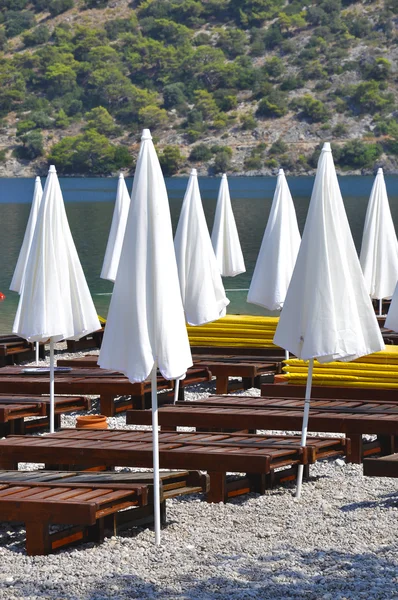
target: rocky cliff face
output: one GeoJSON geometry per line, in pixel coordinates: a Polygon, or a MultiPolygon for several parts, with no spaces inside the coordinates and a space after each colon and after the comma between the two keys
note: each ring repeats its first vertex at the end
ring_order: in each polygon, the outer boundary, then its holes
{"type": "Polygon", "coordinates": [[[398,136],[397,111],[398,91],[397,0],[365,3],[336,0],[295,1],[275,0],[200,2],[193,0],[154,0],[132,3],[127,0],[62,0],[58,3],[18,0],[19,10],[12,11],[12,0],[1,11],[0,42],[4,51],[0,59],[0,177],[19,177],[45,174],[49,162],[56,162],[59,172],[68,175],[112,175],[121,170],[130,174],[134,168],[126,155],[136,156],[141,128],[151,128],[166,174],[184,175],[194,166],[202,176],[224,171],[236,175],[270,175],[281,166],[290,174],[313,174],[318,145],[331,140],[338,170],[342,173],[371,173],[381,165],[387,173],[398,173],[398,136]]]}

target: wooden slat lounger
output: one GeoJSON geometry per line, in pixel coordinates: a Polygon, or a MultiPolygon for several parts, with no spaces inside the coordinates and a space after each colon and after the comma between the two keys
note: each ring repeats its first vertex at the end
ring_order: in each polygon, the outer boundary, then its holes
{"type": "MultiPolygon", "coordinates": [[[[40,471],[0,471],[0,521],[26,521],[27,529],[26,545],[28,554],[46,554],[60,547],[85,540],[101,541],[106,534],[115,535],[126,527],[139,526],[153,522],[153,473],[74,472],[70,471],[64,472],[38,470],[40,471]],[[49,535],[49,524],[62,523],[80,525],[56,534],[49,535]],[[83,513],[86,520],[82,523],[76,520],[74,514],[76,502],[81,503],[89,511],[83,513]],[[91,505],[98,500],[99,506],[95,513],[96,521],[94,525],[91,505]],[[109,494],[112,490],[119,493],[115,498],[113,504],[109,505],[109,494]],[[82,502],[82,495],[91,489],[93,493],[82,502]],[[118,510],[128,508],[129,497],[134,510],[118,510]],[[47,496],[42,494],[42,490],[47,490],[47,496]],[[108,507],[103,505],[108,497],[108,507]]],[[[166,523],[166,500],[177,496],[208,491],[208,478],[196,471],[169,471],[160,473],[160,498],[162,524],[166,523]]]]}
{"type": "MultiPolygon", "coordinates": [[[[212,375],[216,377],[216,393],[220,394],[224,394],[228,393],[228,381],[229,377],[242,377],[242,383],[238,386],[245,389],[252,387],[260,387],[263,378],[266,377],[272,380],[275,373],[280,373],[282,364],[281,361],[271,361],[265,358],[240,355],[233,356],[223,355],[206,355],[193,355],[194,367],[204,367],[210,370],[212,375]]],[[[57,362],[58,366],[68,366],[76,368],[91,368],[98,367],[97,362],[98,356],[90,355],[71,359],[62,359],[57,362]]]]}
{"type": "MultiPolygon", "coordinates": [[[[55,373],[55,390],[57,394],[65,394],[100,395],[100,408],[101,414],[112,416],[129,408],[144,408],[150,405],[150,380],[139,383],[132,383],[123,375],[114,371],[92,368],[82,369],[73,369],[68,373],[55,373]],[[117,398],[121,396],[127,396],[127,398],[117,398]]],[[[46,394],[49,390],[49,375],[34,375],[23,373],[24,369],[17,366],[11,366],[0,369],[0,392],[10,394],[46,394]]],[[[204,367],[193,367],[188,369],[186,378],[180,382],[180,398],[183,398],[184,389],[187,385],[210,380],[212,376],[210,371],[204,367]]],[[[173,384],[158,375],[158,390],[168,390],[173,384]]],[[[160,403],[167,399],[159,395],[160,403]]]]}
{"type": "MultiPolygon", "coordinates": [[[[163,429],[172,430],[179,426],[210,430],[281,430],[300,431],[302,426],[304,399],[295,398],[273,398],[238,396],[211,396],[205,399],[187,403],[178,403],[174,406],[160,407],[158,414],[159,423],[163,429]]],[[[362,457],[374,453],[389,453],[394,446],[395,436],[398,440],[398,403],[347,400],[313,399],[311,403],[309,422],[309,431],[344,433],[351,441],[350,461],[358,463],[362,462],[362,457]],[[363,443],[362,434],[376,434],[380,436],[377,442],[363,443]]],[[[131,410],[126,413],[126,424],[151,425],[151,412],[131,410]]]]}
{"type": "MultiPolygon", "coordinates": [[[[34,345],[23,338],[13,334],[8,335],[0,335],[0,367],[3,367],[7,365],[17,364],[23,361],[30,360],[35,358],[35,350],[34,345]]],[[[44,346],[42,343],[39,348],[39,354],[42,359],[44,356],[44,346]]]]}
{"type": "Polygon", "coordinates": [[[122,488],[116,484],[98,484],[92,485],[67,482],[46,484],[34,483],[0,483],[0,521],[23,521],[26,526],[26,550],[29,555],[47,554],[60,547],[70,543],[82,540],[100,541],[103,536],[104,520],[118,511],[147,504],[147,486],[138,484],[131,484],[122,488]],[[79,527],[51,534],[48,527],[52,524],[74,525],[79,527]]]}
{"type": "MultiPolygon", "coordinates": [[[[398,390],[385,388],[364,388],[329,386],[324,386],[314,385],[311,389],[311,397],[316,398],[370,400],[378,402],[384,401],[393,402],[398,402],[398,390]]],[[[279,384],[263,384],[261,387],[261,395],[268,397],[286,397],[305,398],[305,385],[279,384]]]]}
{"type": "MultiPolygon", "coordinates": [[[[298,464],[308,465],[319,459],[349,453],[349,440],[338,438],[309,438],[307,446],[301,448],[299,436],[262,436],[246,434],[184,433],[170,433],[160,432],[159,437],[159,459],[161,468],[172,469],[200,470],[207,471],[210,476],[210,489],[207,496],[209,502],[225,501],[229,496],[250,491],[261,491],[277,477],[281,480],[293,478],[298,464]],[[226,472],[250,474],[241,482],[237,481],[227,486],[226,472]],[[276,469],[289,467],[286,471],[275,473],[276,469]]],[[[16,469],[18,462],[39,462],[57,468],[95,467],[99,465],[152,468],[152,432],[119,430],[95,431],[71,429],[40,437],[26,436],[11,436],[0,441],[0,468],[16,469]]]]}
{"type": "MultiPolygon", "coordinates": [[[[49,424],[50,401],[49,396],[35,395],[26,396],[18,395],[4,395],[0,394],[0,436],[16,433],[21,434],[47,428],[49,424]],[[37,417],[26,422],[26,417],[37,417]]],[[[55,396],[55,417],[54,421],[56,429],[60,427],[60,420],[62,414],[78,411],[88,411],[91,407],[91,400],[83,396],[55,396]]]]}
{"type": "Polygon", "coordinates": [[[377,458],[368,458],[364,460],[363,467],[363,473],[365,476],[382,477],[389,477],[398,478],[398,453],[393,454],[377,458]]]}

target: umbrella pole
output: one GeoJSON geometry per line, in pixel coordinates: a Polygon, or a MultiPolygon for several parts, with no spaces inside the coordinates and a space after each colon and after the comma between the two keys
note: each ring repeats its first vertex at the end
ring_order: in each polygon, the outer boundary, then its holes
{"type": "MultiPolygon", "coordinates": [[[[314,359],[312,358],[309,362],[309,366],[307,380],[305,398],[304,411],[302,429],[301,445],[303,448],[306,444],[309,415],[310,403],[311,395],[312,379],[314,359]]],[[[304,465],[300,464],[298,467],[297,479],[296,498],[299,500],[301,493],[304,465]]]]}
{"type": "Polygon", "coordinates": [[[39,363],[39,343],[38,340],[35,344],[35,360],[37,366],[39,363]]]}
{"type": "Polygon", "coordinates": [[[382,298],[380,298],[379,301],[379,316],[382,316],[382,298]]]}
{"type": "MultiPolygon", "coordinates": [[[[289,360],[289,351],[287,350],[285,350],[285,361],[289,360]]],[[[288,371],[285,371],[286,374],[288,371]]]]}
{"type": "Polygon", "coordinates": [[[155,544],[160,546],[160,489],[159,466],[159,452],[158,429],[158,409],[157,386],[157,363],[155,362],[152,372],[151,378],[152,420],[153,455],[153,471],[154,493],[154,511],[155,533],[155,544]]]}
{"type": "Polygon", "coordinates": [[[50,338],[50,433],[54,433],[54,342],[53,338],[50,338]]]}
{"type": "Polygon", "coordinates": [[[179,389],[179,379],[177,379],[175,380],[174,389],[174,403],[175,405],[178,399],[179,389]]]}

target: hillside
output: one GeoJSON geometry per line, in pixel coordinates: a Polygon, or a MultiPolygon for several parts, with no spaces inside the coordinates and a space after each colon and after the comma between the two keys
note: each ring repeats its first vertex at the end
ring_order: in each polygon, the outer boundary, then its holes
{"type": "Polygon", "coordinates": [[[321,143],[332,140],[335,161],[340,172],[370,173],[379,165],[388,173],[398,173],[398,60],[397,36],[398,0],[384,0],[360,3],[347,0],[134,0],[0,0],[0,176],[28,176],[45,173],[50,161],[62,175],[112,175],[119,171],[132,172],[142,127],[151,128],[166,176],[187,173],[192,166],[198,168],[199,174],[271,174],[281,166],[290,174],[313,173],[321,143]]]}

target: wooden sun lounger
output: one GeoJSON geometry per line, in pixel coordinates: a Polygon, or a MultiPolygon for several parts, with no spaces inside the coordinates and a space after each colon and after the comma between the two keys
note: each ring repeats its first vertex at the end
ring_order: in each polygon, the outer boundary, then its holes
{"type": "MultiPolygon", "coordinates": [[[[34,345],[23,338],[13,334],[8,335],[0,335],[0,368],[9,365],[17,364],[23,361],[35,359],[35,349],[34,345]]],[[[40,343],[39,350],[39,354],[41,358],[44,358],[44,345],[40,343]]]]}
{"type": "MultiPolygon", "coordinates": [[[[368,400],[379,402],[385,401],[390,402],[398,402],[398,390],[385,388],[363,388],[313,385],[311,389],[311,397],[318,398],[368,400]]],[[[268,397],[287,397],[304,398],[306,385],[276,384],[263,384],[261,387],[261,395],[268,397]]]]}
{"type": "Polygon", "coordinates": [[[68,352],[77,352],[88,349],[97,348],[101,348],[104,332],[105,327],[105,323],[102,323],[100,329],[87,335],[83,337],[78,340],[66,340],[68,352]]]}
{"type": "MultiPolygon", "coordinates": [[[[242,383],[237,385],[241,389],[248,389],[252,387],[259,387],[265,378],[272,381],[275,373],[280,373],[282,364],[281,361],[273,361],[260,357],[240,355],[205,355],[200,354],[192,356],[195,367],[204,367],[210,370],[212,375],[216,377],[216,393],[220,394],[224,394],[228,393],[228,383],[229,377],[242,377],[242,383]]],[[[99,356],[93,355],[89,355],[70,359],[62,359],[57,361],[58,366],[68,366],[76,368],[93,368],[98,367],[97,361],[99,356]]]]}
{"type": "MultiPolygon", "coordinates": [[[[39,396],[4,395],[0,394],[0,437],[11,434],[22,434],[47,428],[49,424],[50,401],[49,397],[38,395],[39,396]],[[31,420],[24,420],[29,417],[38,417],[31,420]]],[[[61,414],[79,411],[88,411],[91,407],[91,402],[88,398],[81,396],[55,396],[55,416],[54,420],[55,428],[60,428],[61,414]]]]}
{"type": "MultiPolygon", "coordinates": [[[[301,431],[305,400],[296,398],[273,398],[238,396],[211,396],[205,399],[187,403],[178,403],[174,406],[159,408],[158,417],[162,429],[175,430],[177,426],[194,427],[198,429],[230,431],[246,430],[253,432],[257,430],[280,430],[301,431]]],[[[308,431],[343,433],[351,439],[351,448],[350,461],[357,463],[363,462],[361,457],[376,453],[390,454],[398,443],[398,404],[390,403],[377,403],[369,401],[313,399],[311,403],[308,431]],[[378,441],[363,443],[362,434],[378,434],[378,441]]],[[[151,425],[151,411],[143,411],[129,410],[126,416],[126,424],[151,425]]]]}
{"type": "Polygon", "coordinates": [[[104,519],[120,510],[142,505],[147,503],[146,485],[130,485],[128,489],[115,485],[60,484],[8,484],[0,484],[0,520],[5,521],[24,521],[26,528],[26,550],[29,555],[36,555],[47,554],[56,549],[69,543],[81,540],[100,541],[103,536],[104,519]],[[79,527],[50,535],[49,528],[51,524],[61,524],[74,525],[79,527]]]}
{"type": "Polygon", "coordinates": [[[365,476],[380,477],[389,477],[398,478],[398,453],[393,454],[377,458],[369,458],[364,460],[363,467],[363,473],[365,476]]]}
{"type": "MultiPolygon", "coordinates": [[[[299,436],[271,436],[243,434],[187,433],[170,433],[160,432],[159,437],[159,456],[160,468],[208,471],[210,478],[210,487],[207,497],[209,502],[225,501],[229,497],[250,491],[262,492],[276,480],[285,481],[295,477],[298,464],[309,465],[320,459],[349,453],[349,440],[340,438],[309,438],[306,448],[301,447],[299,436]],[[247,473],[245,478],[231,482],[227,481],[226,472],[247,473]]],[[[96,467],[103,464],[107,467],[122,466],[151,468],[153,463],[152,446],[152,431],[104,430],[93,431],[71,429],[40,437],[26,436],[11,436],[0,441],[0,468],[16,469],[19,462],[38,462],[54,468],[69,469],[96,467]]]]}
{"type": "MultiPolygon", "coordinates": [[[[139,383],[132,383],[123,375],[117,372],[97,368],[77,369],[72,369],[70,373],[55,373],[55,393],[60,394],[100,395],[100,410],[103,415],[112,416],[129,408],[144,408],[150,406],[150,395],[151,385],[150,380],[139,383]]],[[[2,393],[17,394],[49,394],[49,374],[35,375],[23,373],[23,368],[15,366],[16,367],[5,367],[0,370],[0,389],[2,393]]],[[[210,380],[212,376],[209,370],[204,367],[193,367],[188,369],[186,378],[180,382],[180,399],[184,398],[184,389],[187,385],[210,380]]],[[[173,383],[158,375],[158,391],[171,389],[173,383]]],[[[159,394],[159,404],[166,401],[172,401],[174,391],[169,394],[159,394]]]]}
{"type": "MultiPolygon", "coordinates": [[[[126,527],[137,526],[153,522],[153,473],[69,472],[41,471],[0,471],[0,521],[26,521],[26,548],[29,555],[45,554],[64,546],[85,540],[100,541],[107,535],[115,535],[126,527]],[[49,524],[59,524],[78,525],[54,534],[49,534],[49,524]]],[[[177,496],[208,491],[208,478],[196,471],[160,472],[160,496],[162,525],[166,523],[166,500],[177,496]]]]}
{"type": "Polygon", "coordinates": [[[214,346],[191,346],[191,351],[193,356],[203,355],[239,356],[245,356],[266,359],[272,361],[280,361],[285,359],[285,350],[278,347],[267,348],[263,347],[257,348],[242,347],[214,346]]]}

